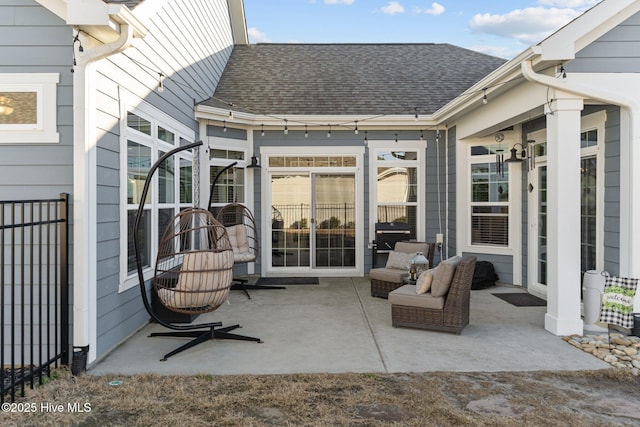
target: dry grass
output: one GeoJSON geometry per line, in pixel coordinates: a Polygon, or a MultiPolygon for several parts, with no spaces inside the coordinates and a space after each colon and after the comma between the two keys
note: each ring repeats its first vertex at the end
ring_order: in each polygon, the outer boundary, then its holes
{"type": "Polygon", "coordinates": [[[170,376],[148,375],[126,376],[73,376],[62,370],[58,378],[28,393],[20,402],[42,404],[48,402],[65,406],[64,412],[55,414],[38,409],[35,413],[4,413],[1,425],[164,426],[237,426],[291,425],[320,426],[371,426],[395,424],[410,426],[510,426],[516,425],[532,426],[638,425],[640,421],[640,379],[621,370],[561,372],[476,373],[364,374],[336,374],[248,376],[170,376]],[[68,403],[90,404],[90,412],[70,413],[66,408],[68,403]],[[118,387],[109,384],[115,379],[123,381],[118,387]]]}

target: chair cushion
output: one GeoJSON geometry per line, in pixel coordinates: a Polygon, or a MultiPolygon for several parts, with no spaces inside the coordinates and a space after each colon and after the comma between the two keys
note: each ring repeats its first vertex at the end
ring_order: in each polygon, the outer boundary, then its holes
{"type": "Polygon", "coordinates": [[[443,309],[445,302],[445,297],[435,297],[430,293],[416,294],[416,286],[412,285],[405,285],[398,288],[388,294],[388,300],[392,305],[396,305],[434,309],[443,309]]]}
{"type": "Polygon", "coordinates": [[[430,269],[420,274],[416,283],[416,294],[423,294],[427,292],[431,289],[435,268],[434,269],[430,269]]]}
{"type": "Polygon", "coordinates": [[[255,255],[251,251],[249,244],[246,227],[243,225],[233,225],[235,226],[226,227],[227,234],[233,249],[234,257],[235,263],[255,261],[255,255]]]}
{"type": "Polygon", "coordinates": [[[428,256],[429,248],[429,244],[421,242],[402,241],[395,243],[394,250],[398,252],[411,253],[423,252],[426,258],[428,256]]]}
{"type": "Polygon", "coordinates": [[[416,252],[410,253],[401,252],[393,250],[395,251],[390,251],[388,257],[386,265],[386,269],[397,269],[402,270],[406,273],[409,269],[411,264],[411,260],[416,256],[416,252]]]}
{"type": "Polygon", "coordinates": [[[461,256],[454,256],[440,263],[436,268],[431,288],[431,292],[434,297],[438,297],[445,296],[448,292],[457,266],[461,260],[461,256]]]}
{"type": "Polygon", "coordinates": [[[174,289],[158,289],[158,295],[163,304],[168,307],[183,308],[204,307],[210,305],[220,306],[226,299],[232,279],[233,256],[231,251],[226,250],[219,252],[193,252],[185,253],[176,285],[174,289]]]}
{"type": "Polygon", "coordinates": [[[408,274],[406,270],[379,268],[375,269],[371,269],[369,273],[370,278],[381,281],[395,283],[402,283],[403,276],[405,276],[408,274]]]}

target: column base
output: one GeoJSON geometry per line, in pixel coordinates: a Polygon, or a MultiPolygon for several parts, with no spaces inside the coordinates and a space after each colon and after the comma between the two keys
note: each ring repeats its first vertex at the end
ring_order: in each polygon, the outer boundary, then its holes
{"type": "Polygon", "coordinates": [[[553,316],[546,312],[545,317],[545,329],[556,336],[579,335],[583,335],[583,322],[581,318],[573,319],[559,319],[553,316]]]}

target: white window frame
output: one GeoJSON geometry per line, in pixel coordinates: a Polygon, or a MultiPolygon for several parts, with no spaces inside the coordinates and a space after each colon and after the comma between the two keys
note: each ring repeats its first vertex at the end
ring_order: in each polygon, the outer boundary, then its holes
{"type": "Polygon", "coordinates": [[[60,73],[0,73],[0,92],[35,92],[37,97],[36,116],[36,123],[30,124],[0,124],[0,144],[25,144],[60,143],[60,138],[57,129],[57,88],[60,78],[60,73]]]}
{"type": "MultiPolygon", "coordinates": [[[[207,161],[208,166],[206,172],[208,184],[207,187],[206,197],[201,198],[203,203],[208,205],[212,180],[210,176],[210,170],[212,166],[218,166],[225,167],[237,160],[237,164],[231,169],[237,169],[236,173],[242,173],[244,186],[243,199],[240,203],[247,206],[251,211],[253,206],[251,199],[249,190],[253,188],[250,184],[250,176],[246,167],[251,163],[251,153],[248,146],[249,141],[211,136],[207,138],[207,145],[209,150],[214,149],[235,151],[244,153],[244,160],[221,159],[213,158],[207,152],[207,161]]],[[[222,207],[227,203],[212,203],[212,207],[222,207]]]]}
{"type": "MultiPolygon", "coordinates": [[[[471,165],[475,163],[488,163],[497,161],[495,154],[480,155],[472,156],[471,151],[474,146],[488,146],[498,144],[492,136],[488,138],[469,140],[467,144],[459,144],[458,152],[459,156],[458,166],[457,205],[458,209],[457,222],[458,231],[457,235],[459,243],[458,253],[465,252],[513,256],[514,265],[519,262],[516,258],[520,253],[521,243],[522,191],[521,193],[522,170],[526,161],[509,167],[509,197],[508,236],[509,242],[508,246],[484,245],[471,243],[472,194],[471,181],[471,165]]],[[[520,131],[515,131],[503,132],[505,138],[501,145],[505,147],[504,158],[508,159],[510,154],[509,149],[520,140],[520,131]]],[[[514,278],[518,277],[514,269],[514,278]]]]}
{"type": "MultiPolygon", "coordinates": [[[[128,212],[137,208],[138,204],[128,204],[127,195],[127,148],[129,140],[151,148],[151,166],[158,160],[160,150],[163,154],[179,146],[181,138],[192,142],[195,138],[195,131],[146,103],[135,103],[125,98],[121,104],[123,115],[120,121],[120,146],[121,150],[120,161],[120,218],[120,278],[119,293],[139,285],[137,271],[128,272],[128,212]],[[140,132],[127,126],[128,113],[133,113],[151,123],[151,135],[140,132]],[[158,139],[157,132],[159,126],[175,134],[174,145],[158,139]]],[[[193,206],[193,193],[191,203],[180,203],[180,160],[185,159],[191,162],[193,168],[194,156],[190,151],[183,151],[174,157],[174,167],[175,173],[174,186],[175,196],[174,203],[159,203],[159,176],[155,174],[151,183],[150,195],[151,202],[145,204],[145,209],[151,212],[150,226],[151,232],[149,266],[143,269],[144,281],[150,279],[153,275],[160,236],[159,225],[159,210],[174,207],[174,215],[181,209],[193,206]]],[[[192,189],[195,188],[195,180],[199,178],[193,175],[192,168],[192,189]]]]}
{"type": "Polygon", "coordinates": [[[416,221],[416,240],[421,241],[425,241],[425,215],[426,155],[426,141],[408,141],[396,142],[392,140],[386,141],[368,141],[369,155],[369,242],[373,242],[376,238],[375,233],[375,225],[378,213],[377,192],[377,185],[378,181],[377,172],[379,166],[384,166],[417,167],[417,178],[416,221]],[[417,160],[413,161],[404,160],[396,162],[386,160],[381,162],[376,158],[379,152],[391,151],[417,151],[417,160]]]}

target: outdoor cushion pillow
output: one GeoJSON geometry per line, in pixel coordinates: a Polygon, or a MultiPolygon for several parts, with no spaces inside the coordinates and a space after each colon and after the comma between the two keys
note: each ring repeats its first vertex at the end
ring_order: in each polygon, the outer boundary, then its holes
{"type": "Polygon", "coordinates": [[[431,293],[434,297],[438,297],[446,295],[449,289],[457,266],[461,260],[461,256],[454,256],[440,263],[436,268],[431,289],[431,293]]]}
{"type": "Polygon", "coordinates": [[[423,294],[429,291],[431,288],[435,270],[435,268],[424,271],[419,277],[416,283],[416,294],[423,294]]]}
{"type": "Polygon", "coordinates": [[[390,251],[389,254],[386,265],[386,268],[393,269],[398,269],[408,271],[411,264],[411,260],[415,257],[416,253],[406,253],[394,251],[390,251]]]}
{"type": "Polygon", "coordinates": [[[179,309],[212,306],[216,307],[220,305],[226,300],[231,286],[233,270],[233,258],[232,251],[226,250],[219,252],[193,252],[185,253],[176,287],[172,289],[158,289],[158,296],[165,306],[179,309]]]}

